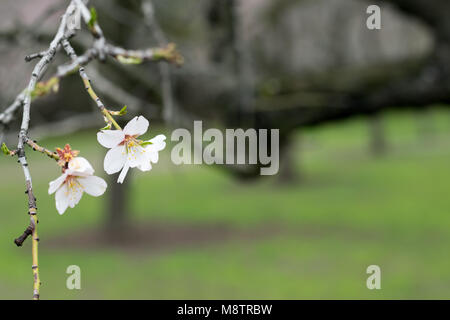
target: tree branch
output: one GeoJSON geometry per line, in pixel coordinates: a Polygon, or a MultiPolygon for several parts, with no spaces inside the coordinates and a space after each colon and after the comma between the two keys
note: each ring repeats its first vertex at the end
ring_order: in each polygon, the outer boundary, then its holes
{"type": "Polygon", "coordinates": [[[26,191],[28,195],[28,212],[30,216],[30,227],[32,230],[32,252],[33,288],[33,299],[38,300],[40,296],[40,285],[38,255],[38,244],[39,240],[37,228],[38,219],[37,212],[36,199],[33,194],[31,174],[29,168],[24,147],[24,143],[26,143],[30,120],[31,94],[36,87],[36,83],[53,59],[56,53],[58,45],[65,35],[67,17],[74,12],[75,7],[71,1],[63,16],[57,32],[45,53],[34,68],[27,89],[24,94],[22,123],[19,134],[19,139],[17,147],[18,154],[18,158],[24,172],[26,187],[26,191]]]}
{"type": "Polygon", "coordinates": [[[120,127],[111,115],[119,114],[108,110],[92,88],[91,82],[85,70],[84,66],[94,59],[104,60],[106,56],[110,56],[125,64],[132,63],[140,63],[144,61],[167,61],[178,65],[183,62],[183,58],[176,50],[174,44],[169,44],[165,47],[145,50],[129,50],[106,43],[103,32],[97,22],[92,20],[91,14],[82,0],[71,0],[61,19],[58,29],[50,44],[46,50],[28,55],[24,60],[28,61],[39,60],[34,67],[27,88],[16,97],[13,103],[0,114],[0,137],[3,141],[3,130],[14,118],[15,112],[22,106],[22,120],[18,137],[17,150],[8,153],[13,156],[17,155],[25,177],[26,191],[28,198],[28,211],[30,218],[30,223],[21,236],[15,239],[16,246],[22,246],[25,240],[31,235],[32,239],[33,299],[37,300],[40,296],[40,284],[38,257],[38,245],[39,239],[37,229],[38,220],[37,213],[36,199],[33,193],[32,180],[26,156],[25,145],[29,145],[32,149],[42,153],[55,160],[59,160],[58,154],[39,145],[28,136],[30,124],[30,117],[31,103],[34,98],[43,96],[58,89],[60,79],[78,70],[86,89],[91,97],[96,103],[108,123],[113,123],[118,130],[120,127]],[[95,40],[92,48],[88,49],[83,55],[78,57],[69,41],[76,31],[68,29],[67,21],[78,9],[95,40]],[[59,67],[55,75],[45,82],[39,82],[47,69],[52,62],[56,54],[62,47],[71,60],[68,64],[59,67]]]}

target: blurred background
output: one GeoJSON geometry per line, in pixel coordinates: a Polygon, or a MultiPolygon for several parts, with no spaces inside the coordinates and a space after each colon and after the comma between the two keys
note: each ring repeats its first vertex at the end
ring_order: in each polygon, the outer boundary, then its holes
{"type": "MultiPolygon", "coordinates": [[[[95,132],[105,125],[93,102],[89,99],[77,74],[64,78],[58,93],[33,101],[30,135],[49,150],[69,144],[92,162],[97,174],[108,180],[109,188],[103,198],[84,196],[79,205],[59,217],[52,196],[47,195],[48,183],[59,175],[58,167],[44,155],[28,152],[39,212],[41,295],[42,299],[365,299],[450,299],[450,193],[450,30],[448,1],[395,0],[387,1],[337,0],[91,0],[88,5],[96,7],[99,23],[109,41],[126,48],[147,48],[174,42],[186,60],[181,69],[162,64],[122,65],[110,59],[103,63],[94,61],[86,67],[95,89],[111,109],[130,108],[123,122],[140,113],[150,119],[149,138],[163,132],[169,139],[173,128],[191,128],[194,120],[202,120],[205,127],[228,128],[280,128],[280,173],[271,177],[259,177],[259,166],[174,166],[170,159],[171,141],[150,173],[133,171],[123,186],[115,184],[116,177],[106,177],[102,164],[106,150],[96,142],[95,132]],[[382,9],[382,30],[367,30],[367,5],[377,3],[382,9]],[[68,265],[79,265],[82,273],[82,289],[70,291],[66,287],[68,265]],[[381,266],[381,290],[366,289],[366,268],[373,264],[381,266]]],[[[0,4],[0,95],[1,111],[10,105],[27,84],[35,62],[25,63],[24,56],[46,49],[56,30],[59,17],[68,2],[60,0],[2,0],[0,4]]],[[[31,241],[18,248],[12,242],[29,223],[22,170],[15,160],[0,156],[0,299],[28,299],[31,295],[31,241]]],[[[13,123],[0,126],[6,144],[16,144],[20,112],[13,123]]],[[[79,55],[92,45],[92,36],[84,29],[72,41],[79,55]]],[[[61,65],[68,59],[60,53],[53,65],[61,65]]]]}

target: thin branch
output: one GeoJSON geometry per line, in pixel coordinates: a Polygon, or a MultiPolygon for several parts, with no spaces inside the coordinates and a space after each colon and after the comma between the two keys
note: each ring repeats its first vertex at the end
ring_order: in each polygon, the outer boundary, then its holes
{"type": "Polygon", "coordinates": [[[38,257],[38,245],[39,239],[37,229],[38,220],[37,213],[36,199],[33,193],[32,180],[26,156],[25,144],[55,160],[59,160],[58,154],[38,145],[35,141],[29,138],[30,116],[31,103],[34,98],[43,96],[58,89],[61,78],[78,70],[87,91],[105,117],[106,121],[115,125],[117,129],[121,129],[112,116],[117,113],[108,110],[92,88],[91,82],[85,70],[84,66],[94,59],[104,60],[106,56],[111,56],[123,63],[140,63],[144,61],[160,61],[164,60],[178,65],[183,62],[183,58],[176,50],[174,44],[169,44],[165,47],[145,50],[129,50],[106,43],[102,30],[96,21],[92,22],[91,14],[86,5],[87,1],[71,0],[62,17],[57,31],[47,50],[28,55],[25,61],[31,61],[39,59],[34,68],[27,87],[18,95],[14,101],[4,112],[0,113],[0,137],[2,141],[4,134],[3,130],[14,118],[15,112],[22,106],[22,119],[16,151],[9,152],[10,155],[18,155],[18,160],[23,170],[28,198],[28,211],[30,218],[30,223],[22,235],[15,239],[16,246],[21,246],[28,236],[32,235],[33,299],[38,300],[40,296],[40,284],[38,257]],[[79,9],[85,22],[95,39],[93,47],[88,50],[82,55],[78,57],[68,40],[75,34],[75,30],[68,30],[67,21],[79,9]],[[55,75],[45,82],[38,82],[44,75],[47,69],[52,62],[56,54],[62,47],[71,60],[68,64],[59,67],[55,75]]]}
{"type": "Polygon", "coordinates": [[[18,247],[22,246],[24,242],[28,237],[28,236],[32,235],[33,231],[33,228],[30,224],[25,230],[23,234],[14,240],[14,242],[18,247]]]}
{"type": "Polygon", "coordinates": [[[0,123],[4,124],[5,125],[9,124],[12,120],[17,109],[22,106],[25,98],[25,95],[26,94],[22,93],[18,95],[14,101],[4,112],[0,114],[0,123]]]}
{"type": "Polygon", "coordinates": [[[159,48],[152,48],[144,50],[128,50],[114,45],[106,44],[105,45],[102,51],[109,55],[115,57],[120,62],[124,61],[121,59],[138,59],[137,63],[140,63],[144,61],[159,61],[163,60],[174,64],[180,66],[183,64],[184,60],[180,53],[176,49],[175,44],[169,42],[165,47],[159,48]]]}
{"type": "Polygon", "coordinates": [[[35,89],[37,81],[45,70],[46,66],[50,64],[56,54],[57,48],[60,42],[64,37],[66,26],[67,17],[71,14],[75,8],[72,1],[61,19],[61,23],[55,36],[45,54],[36,65],[33,70],[31,78],[28,85],[28,89],[24,93],[22,121],[17,148],[19,161],[22,167],[24,173],[28,197],[28,212],[30,216],[30,227],[32,230],[32,255],[33,285],[33,299],[38,300],[40,296],[40,286],[41,284],[39,275],[38,252],[38,244],[39,240],[37,226],[38,221],[37,214],[36,198],[34,196],[32,186],[32,180],[25,152],[24,145],[25,141],[26,143],[30,120],[31,94],[35,89]]]}
{"type": "Polygon", "coordinates": [[[42,58],[46,53],[47,52],[43,51],[41,52],[30,54],[25,57],[25,61],[28,62],[32,61],[33,60],[38,58],[42,58]]]}
{"type": "MultiPolygon", "coordinates": [[[[100,50],[96,48],[90,48],[83,54],[79,56],[75,55],[72,55],[72,62],[59,66],[55,75],[51,77],[61,79],[73,73],[82,66],[85,66],[95,59],[100,57],[100,51],[101,51],[116,58],[121,57],[128,58],[141,59],[144,61],[157,61],[164,60],[175,63],[179,63],[183,60],[177,51],[170,44],[165,48],[161,48],[142,50],[127,50],[119,47],[106,44],[105,47],[100,50]]],[[[17,110],[24,105],[26,95],[24,94],[30,90],[25,88],[22,93],[18,95],[14,101],[4,112],[0,113],[0,124],[8,125],[14,118],[14,115],[17,110]]],[[[46,54],[42,55],[41,62],[44,57],[49,52],[45,51],[46,54]]],[[[36,58],[42,54],[38,53],[35,58],[36,58]]]]}
{"type": "Polygon", "coordinates": [[[139,98],[130,93],[121,87],[117,85],[112,81],[106,77],[101,74],[96,68],[90,68],[89,72],[91,79],[95,81],[97,89],[105,96],[106,96],[118,103],[123,103],[123,101],[127,101],[128,111],[132,111],[136,112],[141,109],[145,108],[155,112],[158,108],[158,106],[147,101],[139,98]]]}
{"type": "Polygon", "coordinates": [[[49,150],[37,144],[37,142],[28,138],[26,138],[26,144],[30,146],[34,151],[37,151],[42,153],[46,155],[50,158],[54,160],[58,161],[60,158],[56,152],[49,150]]]}
{"type": "MultiPolygon", "coordinates": [[[[167,61],[179,65],[183,62],[183,58],[176,50],[173,44],[169,44],[165,47],[142,50],[129,50],[116,46],[105,43],[102,47],[90,48],[83,54],[79,56],[72,54],[72,61],[66,64],[59,66],[56,73],[52,78],[56,78],[60,79],[73,73],[82,66],[85,66],[95,59],[100,58],[102,54],[106,54],[115,58],[120,62],[127,63],[120,58],[127,59],[137,59],[141,62],[146,61],[167,61]]],[[[18,95],[14,101],[4,112],[0,113],[0,124],[8,125],[14,118],[14,114],[21,106],[25,104],[26,93],[34,92],[28,88],[18,95]]],[[[37,58],[41,57],[40,62],[49,56],[49,50],[27,56],[30,61],[37,58]]],[[[58,43],[49,61],[42,66],[39,75],[42,75],[45,70],[59,48],[60,44],[58,43]]],[[[35,79],[33,89],[37,85],[35,79]]],[[[68,41],[65,35],[64,40],[68,41]]]]}
{"type": "MultiPolygon", "coordinates": [[[[97,105],[97,106],[102,113],[104,115],[108,122],[112,123],[119,131],[121,128],[113,118],[101,100],[95,92],[92,87],[90,79],[85,71],[84,66],[79,66],[79,73],[81,77],[85,87],[91,98],[97,105]]],[[[78,57],[67,39],[64,39],[62,42],[63,47],[67,54],[73,61],[77,61],[78,57]]]]}
{"type": "Polygon", "coordinates": [[[56,75],[58,78],[62,78],[72,73],[76,72],[79,67],[81,66],[85,66],[98,57],[98,50],[94,48],[89,48],[84,54],[79,56],[74,60],[73,60],[69,63],[62,65],[58,67],[56,75]]]}

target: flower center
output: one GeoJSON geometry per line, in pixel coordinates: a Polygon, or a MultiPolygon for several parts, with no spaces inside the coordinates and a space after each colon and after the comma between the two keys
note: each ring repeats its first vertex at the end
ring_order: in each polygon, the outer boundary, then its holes
{"type": "Polygon", "coordinates": [[[68,188],[68,192],[79,189],[83,189],[83,187],[78,180],[77,177],[69,175],[66,179],[64,183],[66,183],[68,188]]]}
{"type": "Polygon", "coordinates": [[[130,136],[126,135],[124,140],[123,143],[125,145],[128,156],[134,159],[137,159],[137,156],[145,152],[145,149],[141,147],[142,141],[135,138],[138,136],[130,136]]]}
{"type": "Polygon", "coordinates": [[[134,136],[126,135],[124,141],[121,143],[124,144],[126,146],[127,152],[134,147],[140,145],[141,140],[136,139],[136,136],[134,136]]]}
{"type": "Polygon", "coordinates": [[[78,150],[72,150],[69,144],[65,144],[67,145],[63,148],[65,149],[57,148],[56,149],[56,153],[57,153],[59,157],[58,163],[62,168],[63,166],[63,172],[64,172],[67,165],[72,159],[78,156],[79,152],[78,150]]]}

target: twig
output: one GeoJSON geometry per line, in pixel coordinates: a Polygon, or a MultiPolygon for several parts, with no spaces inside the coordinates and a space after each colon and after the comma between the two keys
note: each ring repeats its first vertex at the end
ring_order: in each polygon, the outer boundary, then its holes
{"type": "Polygon", "coordinates": [[[17,148],[19,161],[22,167],[24,173],[28,197],[28,212],[30,216],[30,226],[32,229],[32,257],[33,283],[33,299],[38,300],[40,296],[40,286],[41,284],[39,275],[38,252],[38,244],[39,240],[37,226],[38,221],[37,214],[36,198],[34,196],[32,186],[32,180],[25,153],[24,144],[26,142],[30,119],[31,95],[35,88],[38,80],[48,64],[50,64],[56,53],[57,47],[61,40],[63,39],[66,26],[66,22],[68,15],[72,13],[75,8],[71,2],[66,11],[62,17],[60,25],[56,34],[45,54],[37,64],[33,70],[31,78],[28,85],[28,89],[24,93],[22,121],[17,148]]]}
{"type": "Polygon", "coordinates": [[[29,62],[37,58],[42,58],[46,53],[45,51],[41,51],[43,52],[35,53],[31,54],[26,56],[25,59],[26,62],[29,62]]]}
{"type": "Polygon", "coordinates": [[[51,151],[37,144],[37,142],[28,138],[26,138],[26,144],[30,146],[34,151],[37,151],[42,153],[46,155],[50,158],[57,161],[60,159],[57,153],[53,151],[51,151]]]}
{"type": "Polygon", "coordinates": [[[15,112],[18,108],[22,106],[24,101],[25,97],[24,93],[22,93],[18,95],[14,101],[4,112],[0,114],[0,123],[1,123],[5,125],[9,124],[12,120],[15,112]]]}
{"type": "MultiPolygon", "coordinates": [[[[45,95],[50,92],[57,90],[61,78],[78,70],[87,91],[105,117],[106,121],[113,124],[117,129],[121,129],[112,116],[119,113],[108,110],[92,88],[91,82],[83,67],[95,58],[102,60],[107,56],[111,56],[123,63],[139,63],[145,61],[159,61],[163,60],[177,64],[182,63],[182,57],[175,49],[175,45],[169,44],[163,48],[140,50],[127,50],[123,48],[107,44],[100,27],[96,21],[92,22],[91,14],[84,3],[88,1],[71,0],[62,17],[57,31],[47,50],[26,56],[27,61],[39,59],[32,72],[27,88],[20,93],[13,102],[4,112],[0,113],[0,125],[2,129],[12,121],[17,110],[22,107],[22,120],[19,133],[19,137],[16,150],[12,151],[5,149],[12,156],[18,155],[18,160],[23,170],[28,198],[28,211],[30,218],[30,223],[22,235],[15,239],[16,246],[21,246],[28,236],[32,235],[33,300],[38,300],[40,296],[40,284],[38,257],[38,244],[39,240],[37,228],[38,221],[36,199],[33,193],[32,180],[26,156],[25,144],[55,160],[59,160],[59,155],[39,145],[29,137],[28,133],[30,124],[30,112],[32,99],[45,95]],[[88,49],[82,56],[77,56],[69,40],[74,34],[74,30],[68,30],[67,21],[76,11],[80,11],[85,22],[95,39],[93,48],[88,49]],[[56,74],[45,82],[39,82],[60,48],[62,48],[71,59],[70,63],[59,67],[56,74]]],[[[2,141],[5,133],[1,129],[0,137],[2,141]]]]}
{"type": "MultiPolygon", "coordinates": [[[[112,123],[119,131],[121,128],[114,119],[109,112],[105,107],[105,106],[101,100],[92,88],[90,79],[85,71],[85,69],[83,66],[79,66],[79,73],[82,80],[87,91],[92,99],[97,105],[97,106],[102,113],[104,115],[108,122],[112,123]]],[[[78,57],[67,39],[64,39],[62,42],[63,47],[69,57],[75,62],[78,58],[78,57]]]]}
{"type": "Polygon", "coordinates": [[[128,110],[136,112],[140,109],[144,108],[155,112],[158,108],[158,106],[147,101],[143,99],[136,97],[104,76],[95,68],[90,68],[89,71],[92,80],[96,82],[96,87],[103,95],[108,97],[118,103],[122,103],[123,101],[127,101],[128,106],[128,110]]]}
{"type": "Polygon", "coordinates": [[[23,245],[24,241],[33,233],[33,228],[30,224],[25,230],[23,234],[14,240],[15,244],[19,247],[23,245]]]}
{"type": "MultiPolygon", "coordinates": [[[[81,66],[85,66],[95,59],[100,57],[102,53],[112,56],[120,61],[121,58],[130,59],[141,59],[139,62],[148,61],[155,61],[155,62],[163,60],[169,62],[179,65],[183,62],[182,56],[177,52],[172,44],[167,45],[167,47],[142,50],[127,50],[123,48],[111,45],[105,43],[103,47],[91,48],[86,51],[83,55],[78,56],[76,55],[72,56],[72,62],[59,66],[56,73],[52,78],[56,78],[60,79],[76,71],[81,66]]],[[[14,117],[14,113],[24,104],[26,96],[25,93],[30,92],[28,88],[18,95],[15,100],[4,112],[0,113],[0,123],[6,125],[10,123],[14,117]]],[[[48,56],[49,50],[27,56],[30,61],[41,56],[41,61],[48,56]]],[[[59,47],[59,42],[51,58],[51,60],[59,47]]],[[[43,68],[42,73],[51,61],[49,61],[43,68]]],[[[34,87],[37,85],[35,80],[34,87]]]]}

